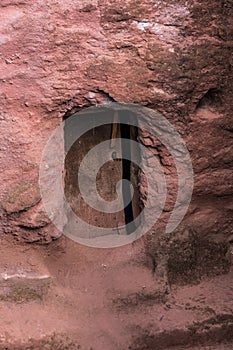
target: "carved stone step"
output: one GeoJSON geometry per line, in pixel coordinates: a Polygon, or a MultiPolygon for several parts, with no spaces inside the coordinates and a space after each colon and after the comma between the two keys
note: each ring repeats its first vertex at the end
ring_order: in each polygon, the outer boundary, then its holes
{"type": "Polygon", "coordinates": [[[50,274],[41,274],[33,270],[25,270],[17,269],[15,270],[9,270],[0,273],[0,301],[6,301],[19,303],[32,301],[35,300],[42,300],[47,293],[51,282],[50,274]]]}

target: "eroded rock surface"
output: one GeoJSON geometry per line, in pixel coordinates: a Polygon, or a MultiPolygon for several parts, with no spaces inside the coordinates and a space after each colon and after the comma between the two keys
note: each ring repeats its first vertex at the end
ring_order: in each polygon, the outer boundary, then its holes
{"type": "MultiPolygon", "coordinates": [[[[1,172],[0,195],[0,230],[8,236],[14,235],[22,243],[49,243],[61,236],[45,214],[38,187],[39,165],[43,149],[53,130],[66,118],[85,107],[113,102],[136,103],[159,111],[175,126],[185,140],[191,156],[194,170],[194,187],[193,198],[183,224],[186,229],[179,234],[162,238],[158,235],[147,253],[150,258],[149,268],[137,257],[143,252],[142,242],[113,251],[95,251],[70,243],[53,242],[51,246],[37,247],[40,254],[38,261],[33,261],[34,252],[24,245],[6,247],[2,244],[1,267],[6,274],[10,259],[15,262],[14,271],[22,271],[22,259],[27,258],[23,264],[23,270],[35,271],[35,265],[47,264],[55,285],[35,298],[38,288],[29,291],[21,286],[15,293],[14,284],[0,295],[1,312],[4,316],[0,323],[0,346],[18,349],[65,347],[103,349],[152,349],[170,347],[188,348],[192,335],[194,342],[191,349],[232,349],[231,345],[213,345],[217,342],[232,341],[232,277],[229,273],[232,256],[233,181],[232,172],[232,133],[233,129],[232,112],[232,28],[232,0],[205,0],[127,1],[105,0],[48,0],[32,2],[28,0],[1,0],[0,9],[0,82],[0,142],[1,172]],[[74,341],[60,340],[50,336],[55,332],[69,334],[74,341]],[[203,341],[204,346],[196,344],[198,339],[203,341]],[[35,339],[35,344],[30,343],[29,338],[35,339]]],[[[142,130],[139,141],[148,147],[158,159],[167,178],[168,190],[162,225],[171,214],[177,193],[177,176],[172,159],[165,147],[142,130]]],[[[146,196],[146,184],[142,179],[140,188],[142,199],[146,196]]]]}
{"type": "MultiPolygon", "coordinates": [[[[1,161],[2,167],[1,196],[2,200],[1,215],[8,218],[2,221],[4,232],[14,232],[19,239],[46,242],[59,235],[53,232],[50,237],[48,226],[29,234],[21,224],[21,211],[25,222],[25,216],[30,206],[37,207],[38,197],[30,183],[38,174],[38,168],[43,148],[51,132],[62,120],[63,115],[67,116],[82,108],[111,101],[137,103],[159,110],[181,132],[191,153],[195,173],[194,208],[196,199],[202,198],[203,208],[197,207],[205,215],[206,205],[215,213],[220,205],[221,213],[216,219],[223,229],[225,236],[229,234],[232,212],[232,207],[228,205],[232,194],[232,121],[231,117],[232,101],[231,67],[232,63],[230,46],[232,38],[232,25],[231,21],[232,5],[231,1],[177,1],[156,2],[148,0],[141,2],[132,0],[121,3],[114,1],[45,1],[32,3],[28,1],[5,1],[1,1],[1,56],[0,60],[1,82],[1,161]],[[16,220],[11,220],[12,213],[19,212],[16,220]],[[30,188],[31,194],[24,187],[25,182],[30,188]],[[25,203],[24,194],[28,197],[25,203]]],[[[150,145],[159,155],[168,176],[171,167],[165,151],[158,150],[154,144],[150,145]]],[[[166,211],[171,211],[175,193],[174,186],[170,185],[171,202],[167,204],[166,211]]],[[[207,221],[214,223],[215,214],[208,216],[207,221]]],[[[195,212],[191,220],[195,220],[195,212]]]]}

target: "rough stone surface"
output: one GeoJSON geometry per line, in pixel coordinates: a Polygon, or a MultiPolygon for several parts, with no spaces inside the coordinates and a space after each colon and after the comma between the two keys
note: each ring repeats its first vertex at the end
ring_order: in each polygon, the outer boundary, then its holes
{"type": "Polygon", "coordinates": [[[5,210],[7,214],[11,214],[16,213],[27,210],[32,207],[36,205],[40,200],[40,194],[38,185],[36,181],[32,182],[28,181],[26,182],[20,181],[14,186],[12,186],[5,197],[2,202],[2,206],[4,210],[5,210]]]}
{"type": "Polygon", "coordinates": [[[47,293],[49,286],[49,276],[45,275],[46,276],[36,274],[26,271],[20,271],[22,270],[14,272],[16,273],[10,274],[4,273],[2,280],[0,282],[0,300],[5,302],[20,303],[27,302],[35,300],[42,300],[47,293]]]}
{"type": "Polygon", "coordinates": [[[157,279],[161,278],[164,284],[170,285],[175,284],[180,285],[191,284],[200,282],[203,278],[216,276],[229,272],[231,264],[231,254],[229,250],[229,246],[227,242],[214,240],[211,234],[204,235],[197,232],[192,229],[178,227],[180,228],[176,230],[171,234],[167,234],[162,231],[159,235],[158,231],[147,235],[145,247],[145,254],[148,259],[147,261],[156,275],[157,279]]]}
{"type": "MultiPolygon", "coordinates": [[[[232,86],[231,82],[232,62],[231,52],[232,28],[231,19],[232,1],[170,1],[162,2],[128,0],[120,4],[113,0],[89,1],[38,1],[32,4],[28,1],[5,1],[1,1],[1,55],[0,59],[1,85],[1,184],[0,190],[2,202],[1,211],[4,232],[16,233],[19,239],[46,242],[60,235],[48,227],[41,225],[40,230],[25,234],[25,228],[19,227],[26,220],[28,229],[34,229],[30,217],[30,207],[37,207],[39,199],[37,190],[30,183],[37,177],[41,153],[48,137],[54,128],[61,123],[63,115],[68,116],[84,107],[111,101],[138,103],[158,110],[171,121],[183,136],[191,153],[195,175],[195,185],[194,196],[203,199],[203,215],[207,204],[214,213],[220,206],[222,233],[228,236],[232,222],[228,222],[232,212],[229,203],[232,193],[232,120],[231,116],[232,102],[232,86]],[[15,212],[20,214],[12,220],[15,212]],[[25,219],[27,211],[30,218],[25,219]]],[[[170,178],[175,176],[167,152],[145,137],[143,142],[157,152],[168,178],[169,192],[165,212],[171,212],[176,192],[174,183],[170,178]]],[[[210,216],[208,220],[213,222],[215,216],[210,216]]],[[[195,222],[195,213],[191,217],[195,222]]]]}
{"type": "Polygon", "coordinates": [[[118,249],[107,250],[101,249],[96,250],[76,244],[64,237],[48,245],[38,246],[18,243],[13,240],[2,240],[0,245],[1,261],[1,272],[4,278],[12,276],[0,282],[0,306],[1,310],[0,327],[0,349],[69,349],[120,350],[125,349],[130,350],[143,349],[147,350],[164,349],[227,350],[232,348],[233,311],[232,298],[233,291],[232,280],[232,273],[204,278],[197,284],[179,285],[173,284],[168,288],[157,276],[157,272],[152,274],[150,269],[141,262],[141,242],[118,249]],[[49,275],[50,288],[46,288],[47,279],[40,279],[49,275]],[[8,282],[12,283],[10,291],[5,289],[8,282]]]}
{"type": "MultiPolygon", "coordinates": [[[[6,272],[11,260],[14,271],[31,270],[46,263],[56,283],[45,300],[37,299],[27,289],[20,287],[20,294],[4,292],[0,298],[1,314],[5,316],[0,319],[0,347],[16,349],[73,347],[67,339],[64,344],[51,337],[52,332],[67,333],[75,342],[74,347],[115,350],[130,349],[181,348],[202,349],[232,349],[232,345],[211,344],[228,340],[232,342],[232,276],[229,272],[233,249],[233,204],[232,149],[233,143],[232,92],[232,70],[233,8],[231,0],[181,0],[151,1],[127,0],[123,2],[112,0],[42,0],[33,2],[28,0],[1,0],[0,10],[0,146],[1,168],[0,199],[0,229],[7,239],[14,235],[21,244],[12,243],[9,249],[1,242],[1,268],[6,272]],[[189,230],[162,240],[156,235],[155,251],[150,251],[150,269],[145,264],[144,240],[118,250],[94,251],[62,239],[52,243],[60,234],[45,215],[38,187],[38,170],[43,149],[52,131],[66,118],[85,107],[108,103],[112,101],[139,104],[159,111],[175,126],[186,142],[193,163],[195,183],[192,202],[182,225],[189,230]],[[24,243],[45,243],[44,247],[31,245],[29,249],[24,243]],[[35,344],[30,345],[29,337],[35,339],[35,344]],[[39,255],[37,260],[33,261],[36,250],[39,255]],[[16,302],[24,300],[23,306],[16,302]],[[205,344],[199,346],[198,339],[205,344]]],[[[161,224],[163,225],[171,213],[177,192],[177,176],[173,160],[163,145],[141,130],[140,142],[148,147],[160,161],[167,179],[168,193],[161,224]]],[[[140,189],[142,200],[146,199],[146,184],[142,178],[140,189]]]]}

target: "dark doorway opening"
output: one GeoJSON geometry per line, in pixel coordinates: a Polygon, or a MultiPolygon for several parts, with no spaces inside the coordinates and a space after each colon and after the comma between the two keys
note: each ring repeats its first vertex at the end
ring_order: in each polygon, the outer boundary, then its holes
{"type": "MultiPolygon", "coordinates": [[[[138,127],[130,125],[133,118],[137,117],[128,111],[117,111],[103,109],[97,113],[77,114],[77,118],[91,118],[94,126],[77,139],[68,151],[65,160],[65,165],[64,190],[67,201],[76,215],[88,223],[95,226],[113,228],[120,234],[124,233],[129,234],[135,231],[138,224],[135,224],[135,220],[142,210],[142,205],[140,201],[139,189],[138,185],[139,181],[139,166],[130,161],[132,154],[139,151],[139,147],[136,147],[136,143],[128,147],[124,147],[123,141],[120,154],[115,151],[115,140],[120,138],[130,140],[137,141],[138,133],[138,127]],[[109,201],[116,199],[116,183],[120,180],[125,178],[129,182],[122,182],[122,192],[123,202],[126,203],[131,191],[130,183],[133,185],[134,193],[132,200],[126,205],[124,205],[124,209],[115,213],[105,213],[92,208],[83,199],[81,195],[78,183],[77,176],[81,162],[89,151],[94,147],[100,143],[107,140],[112,155],[112,159],[104,164],[98,171],[96,179],[96,186],[99,194],[104,200],[109,201]],[[96,127],[96,121],[101,121],[102,125],[96,127]],[[125,233],[123,228],[127,224],[125,233]]],[[[75,130],[71,130],[65,125],[64,131],[65,151],[67,151],[68,139],[71,133],[75,133],[75,130]]],[[[90,176],[87,172],[86,176],[90,176]]]]}

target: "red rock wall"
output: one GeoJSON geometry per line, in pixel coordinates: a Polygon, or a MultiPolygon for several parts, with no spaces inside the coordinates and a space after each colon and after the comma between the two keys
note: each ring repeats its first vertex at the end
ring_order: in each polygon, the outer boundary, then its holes
{"type": "MultiPolygon", "coordinates": [[[[215,233],[229,237],[230,233],[233,207],[232,142],[233,121],[232,116],[232,68],[233,60],[231,56],[232,32],[232,2],[228,0],[173,1],[127,0],[123,2],[112,0],[77,0],[48,0],[32,2],[27,0],[1,0],[0,38],[1,52],[0,61],[1,97],[0,112],[1,134],[1,182],[0,186],[2,227],[4,233],[16,235],[20,240],[48,242],[60,234],[51,226],[43,212],[38,189],[38,168],[43,148],[53,129],[61,123],[64,115],[68,116],[84,107],[113,101],[136,103],[158,110],[175,126],[185,139],[192,158],[195,175],[195,185],[193,199],[186,222],[200,229],[205,233],[215,233]]],[[[159,155],[162,163],[169,173],[169,158],[165,151],[153,143],[149,146],[159,155]]]]}

